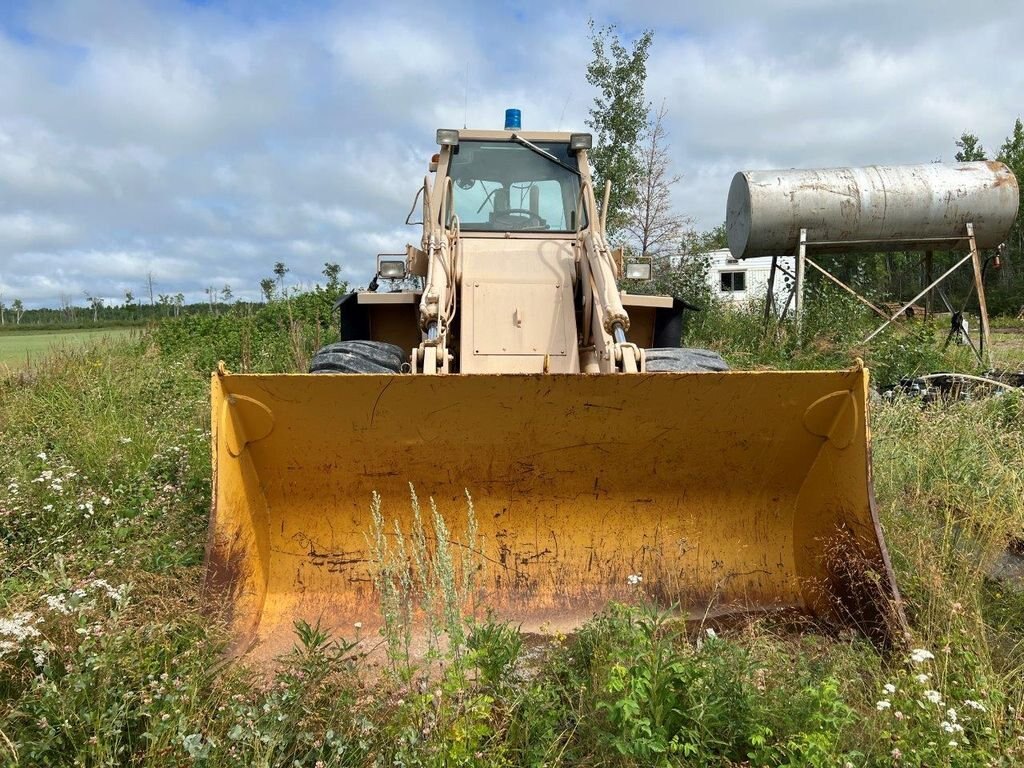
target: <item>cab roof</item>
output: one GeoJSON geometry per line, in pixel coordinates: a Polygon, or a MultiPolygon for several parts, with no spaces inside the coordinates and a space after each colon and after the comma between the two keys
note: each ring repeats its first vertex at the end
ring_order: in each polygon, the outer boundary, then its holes
{"type": "Polygon", "coordinates": [[[568,143],[574,132],[520,131],[465,129],[458,130],[460,140],[476,140],[509,141],[514,134],[519,136],[529,141],[554,142],[564,142],[568,143]]]}

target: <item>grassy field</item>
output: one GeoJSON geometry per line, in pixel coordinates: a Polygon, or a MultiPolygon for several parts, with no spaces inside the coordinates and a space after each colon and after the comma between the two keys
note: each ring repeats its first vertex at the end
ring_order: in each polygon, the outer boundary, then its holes
{"type": "MultiPolygon", "coordinates": [[[[74,348],[35,367],[31,377],[0,382],[0,765],[23,766],[541,766],[1014,766],[1024,762],[1024,596],[1019,585],[991,577],[1011,543],[1024,539],[1024,398],[1017,392],[978,401],[928,405],[904,399],[877,402],[872,418],[875,492],[912,632],[909,645],[883,653],[858,635],[809,626],[799,633],[768,618],[752,620],[727,631],[695,633],[655,606],[613,607],[573,635],[528,648],[514,627],[442,610],[441,629],[453,642],[426,667],[411,662],[396,642],[390,664],[370,674],[345,639],[298,625],[294,649],[272,674],[224,659],[226,631],[202,586],[202,562],[210,500],[208,362],[222,356],[234,368],[286,369],[307,352],[283,344],[265,360],[261,334],[280,340],[283,311],[268,319],[209,318],[161,327],[151,336],[74,348]]],[[[799,350],[786,338],[751,340],[743,317],[706,327],[732,362],[777,358],[803,368],[850,359],[851,348],[834,348],[823,325],[799,350]]],[[[916,349],[909,329],[871,350],[882,371],[952,363],[935,357],[932,346],[916,349]]]]}
{"type": "Polygon", "coordinates": [[[1017,327],[1012,326],[1008,327],[993,328],[991,335],[992,340],[993,362],[994,366],[1012,370],[1024,370],[1024,326],[1017,327]]]}
{"type": "Polygon", "coordinates": [[[55,350],[76,348],[103,339],[115,339],[131,334],[133,329],[99,329],[93,330],[48,331],[12,331],[0,332],[0,374],[31,365],[52,354],[55,350]]]}

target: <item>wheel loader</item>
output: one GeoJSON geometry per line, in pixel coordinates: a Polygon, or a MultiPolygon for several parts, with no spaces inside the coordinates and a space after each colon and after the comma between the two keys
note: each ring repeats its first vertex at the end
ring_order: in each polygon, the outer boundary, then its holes
{"type": "Polygon", "coordinates": [[[399,259],[381,257],[372,287],[339,300],[340,340],[318,352],[305,374],[231,374],[222,368],[212,376],[213,505],[207,551],[207,583],[221,598],[239,652],[255,647],[266,657],[291,648],[295,620],[315,622],[347,638],[373,638],[382,624],[370,500],[377,493],[389,537],[413,529],[410,492],[434,500],[447,528],[445,546],[474,548],[472,606],[530,631],[571,631],[612,601],[660,603],[692,616],[780,611],[806,615],[821,624],[852,627],[885,644],[902,626],[898,595],[872,496],[866,368],[802,372],[730,371],[715,352],[681,348],[683,301],[677,297],[628,294],[617,287],[625,274],[643,276],[645,265],[624,264],[623,251],[609,246],[604,229],[610,189],[596,190],[588,161],[590,134],[522,131],[514,123],[501,130],[438,130],[438,147],[412,209],[421,211],[422,237],[399,259]],[[381,282],[414,288],[382,292],[381,282]],[[467,523],[467,493],[476,516],[467,523]]]}

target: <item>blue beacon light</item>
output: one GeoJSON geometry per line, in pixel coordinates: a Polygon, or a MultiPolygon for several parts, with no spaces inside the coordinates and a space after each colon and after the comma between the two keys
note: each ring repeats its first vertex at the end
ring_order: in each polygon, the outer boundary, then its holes
{"type": "Polygon", "coordinates": [[[518,109],[514,109],[510,108],[505,110],[505,121],[504,130],[512,131],[521,129],[521,111],[518,109]]]}

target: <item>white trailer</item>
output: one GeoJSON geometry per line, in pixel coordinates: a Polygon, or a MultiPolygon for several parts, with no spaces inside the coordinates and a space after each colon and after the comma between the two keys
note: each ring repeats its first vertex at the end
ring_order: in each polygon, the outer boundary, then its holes
{"type": "MultiPolygon", "coordinates": [[[[709,260],[708,279],[710,288],[714,296],[723,301],[745,308],[752,300],[763,301],[767,298],[767,287],[771,264],[771,257],[756,257],[739,260],[734,258],[728,249],[711,251],[708,255],[709,260]]],[[[795,268],[795,256],[780,256],[777,263],[781,269],[776,273],[774,289],[776,306],[780,307],[784,305],[789,289],[789,281],[782,269],[793,275],[795,268]]]]}

